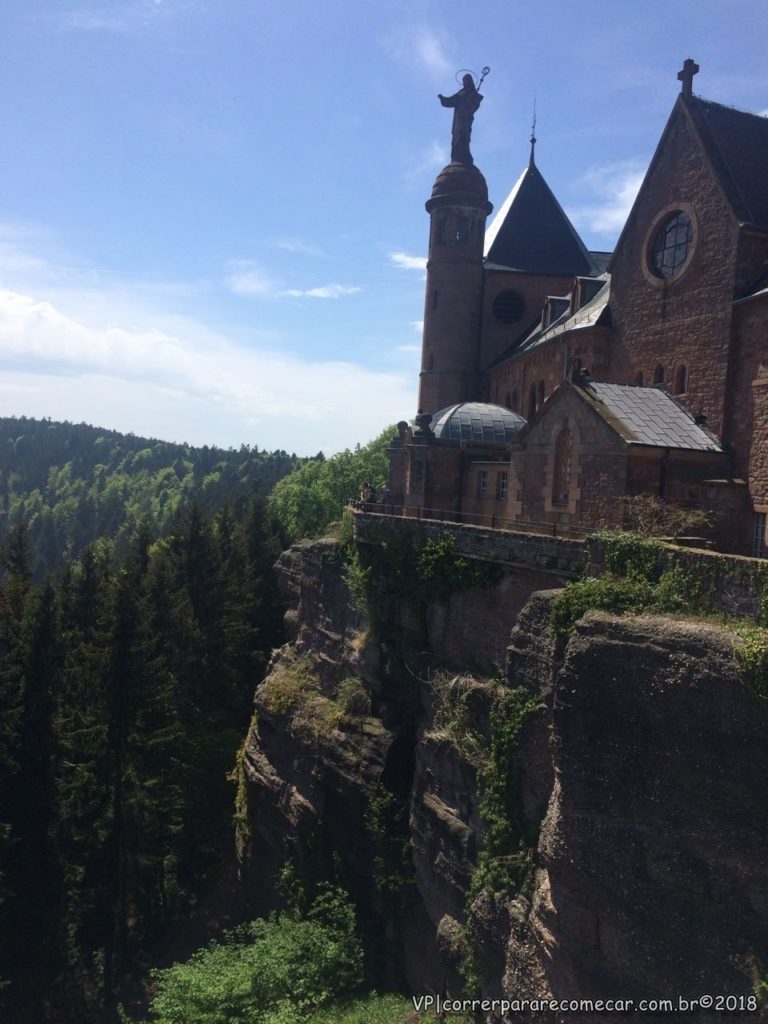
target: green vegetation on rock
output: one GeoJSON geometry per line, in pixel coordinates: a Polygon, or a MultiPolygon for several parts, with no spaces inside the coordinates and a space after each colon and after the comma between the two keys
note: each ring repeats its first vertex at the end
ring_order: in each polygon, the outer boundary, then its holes
{"type": "Polygon", "coordinates": [[[327,887],[315,900],[304,918],[284,914],[237,928],[181,964],[152,974],[157,991],[151,1003],[151,1020],[157,1024],[232,1024],[238,1020],[252,1024],[299,1024],[312,1019],[318,1010],[358,990],[363,978],[363,955],[356,929],[354,909],[342,892],[327,887]]]}
{"type": "Polygon", "coordinates": [[[722,559],[699,560],[694,564],[686,561],[687,552],[633,533],[603,531],[588,539],[599,542],[606,569],[604,576],[586,578],[569,583],[552,603],[552,625],[557,635],[564,639],[572,631],[577,621],[590,610],[599,610],[619,615],[644,613],[675,614],[708,619],[733,633],[736,639],[734,651],[749,686],[759,696],[768,697],[768,575],[768,566],[744,559],[744,571],[754,590],[762,624],[746,619],[736,618],[715,612],[714,595],[725,567],[722,559]]]}

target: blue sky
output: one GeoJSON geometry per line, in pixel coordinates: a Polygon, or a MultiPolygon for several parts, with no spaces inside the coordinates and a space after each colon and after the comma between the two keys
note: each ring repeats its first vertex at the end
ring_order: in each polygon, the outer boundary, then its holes
{"type": "Polygon", "coordinates": [[[199,444],[252,445],[311,453],[364,443],[389,423],[414,415],[428,222],[423,205],[437,171],[448,160],[451,112],[441,109],[436,94],[455,91],[454,71],[491,65],[471,147],[498,208],[527,160],[532,107],[537,106],[537,163],[589,247],[611,249],[680,87],[675,74],[689,55],[702,66],[693,88],[700,95],[752,111],[768,111],[768,24],[764,4],[705,0],[628,3],[492,0],[477,5],[453,0],[282,0],[0,0],[0,139],[0,415],[48,416],[199,444]]]}

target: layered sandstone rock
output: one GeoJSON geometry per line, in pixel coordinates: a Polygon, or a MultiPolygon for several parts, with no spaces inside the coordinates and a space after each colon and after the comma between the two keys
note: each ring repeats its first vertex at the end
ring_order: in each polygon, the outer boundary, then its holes
{"type": "MultiPolygon", "coordinates": [[[[374,638],[345,587],[337,545],[327,541],[293,547],[278,564],[290,600],[295,641],[276,655],[269,679],[257,692],[255,718],[242,757],[247,790],[247,826],[241,830],[242,872],[258,908],[266,907],[287,859],[305,875],[337,877],[359,903],[374,972],[382,982],[423,990],[457,990],[459,962],[469,937],[485,995],[572,998],[690,996],[711,993],[750,994],[768,955],[768,708],[745,685],[733,653],[733,636],[717,626],[650,617],[620,618],[591,612],[578,625],[567,643],[556,641],[549,628],[552,593],[533,595],[507,638],[506,685],[526,687],[540,701],[520,732],[513,766],[527,828],[539,831],[533,869],[519,893],[481,894],[468,909],[467,893],[484,837],[479,779],[483,760],[477,751],[490,737],[489,713],[498,683],[465,675],[450,684],[461,689],[462,718],[449,728],[439,714],[436,682],[462,667],[445,663],[451,652],[424,649],[415,611],[399,604],[384,645],[374,638]],[[314,679],[295,706],[281,707],[270,693],[270,680],[299,663],[314,679]],[[342,701],[357,686],[354,703],[342,701]]],[[[427,624],[457,616],[457,594],[427,611],[427,624]]],[[[552,1014],[511,1019],[586,1022],[594,1015],[552,1014]]],[[[480,589],[460,595],[478,609],[489,596],[480,589]]]]}

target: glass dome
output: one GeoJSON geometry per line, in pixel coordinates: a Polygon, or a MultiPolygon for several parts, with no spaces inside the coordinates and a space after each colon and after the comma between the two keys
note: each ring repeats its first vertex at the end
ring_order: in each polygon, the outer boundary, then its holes
{"type": "Polygon", "coordinates": [[[465,402],[446,407],[434,414],[431,421],[431,428],[436,438],[464,441],[480,441],[500,443],[508,443],[514,440],[526,421],[522,416],[504,407],[493,404],[473,402],[465,402]]]}

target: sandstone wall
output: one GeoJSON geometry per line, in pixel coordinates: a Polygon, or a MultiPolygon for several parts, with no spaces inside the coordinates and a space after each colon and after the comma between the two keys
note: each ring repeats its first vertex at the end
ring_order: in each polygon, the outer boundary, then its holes
{"type": "MultiPolygon", "coordinates": [[[[425,650],[420,610],[397,604],[384,641],[374,637],[343,583],[338,547],[327,541],[296,546],[277,563],[291,601],[295,641],[275,656],[273,676],[303,657],[311,659],[316,682],[308,707],[276,711],[269,699],[269,677],[256,694],[256,716],[244,748],[245,823],[241,828],[242,873],[257,908],[268,905],[281,869],[289,859],[304,877],[334,877],[348,888],[360,908],[372,977],[417,992],[458,990],[462,942],[472,947],[482,993],[512,997],[645,997],[715,993],[749,994],[768,954],[768,708],[747,689],[734,658],[732,635],[715,626],[647,617],[619,619],[602,614],[587,615],[567,642],[555,638],[548,627],[553,592],[534,594],[514,623],[504,627],[505,679],[451,674],[444,640],[494,597],[482,588],[451,595],[427,609],[427,619],[446,621],[452,600],[464,602],[450,629],[432,631],[436,649],[425,650]],[[510,768],[517,785],[524,826],[535,838],[532,868],[518,892],[480,893],[470,906],[466,896],[485,840],[478,749],[492,737],[490,711],[500,687],[525,687],[537,705],[520,732],[510,768]],[[312,721],[311,708],[327,712],[350,677],[360,682],[367,703],[355,711],[312,721]],[[371,814],[384,788],[392,797],[386,828],[372,828],[371,814]],[[450,722],[440,710],[446,684],[461,713],[450,722]]],[[[594,1015],[513,1016],[514,1020],[593,1022],[594,1015]]],[[[471,628],[457,642],[463,659],[471,655],[471,628]]],[[[690,1021],[716,1019],[693,1013],[690,1021]]]]}

